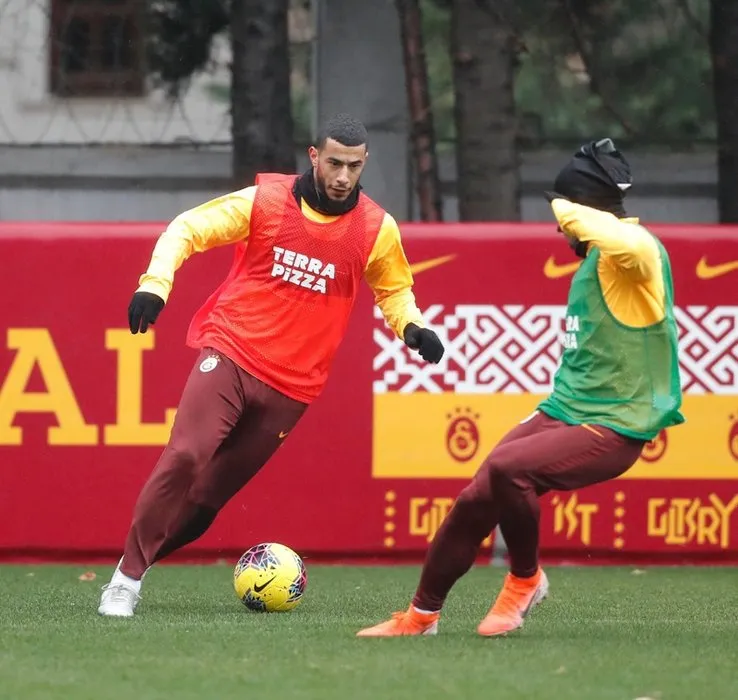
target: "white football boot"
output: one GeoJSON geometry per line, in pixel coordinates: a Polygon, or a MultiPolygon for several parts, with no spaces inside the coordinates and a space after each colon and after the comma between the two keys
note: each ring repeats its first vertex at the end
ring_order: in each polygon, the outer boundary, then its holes
{"type": "Polygon", "coordinates": [[[140,594],[141,582],[124,575],[120,570],[121,559],[109,583],[102,587],[102,593],[98,613],[103,616],[114,617],[132,617],[141,598],[140,594]]]}

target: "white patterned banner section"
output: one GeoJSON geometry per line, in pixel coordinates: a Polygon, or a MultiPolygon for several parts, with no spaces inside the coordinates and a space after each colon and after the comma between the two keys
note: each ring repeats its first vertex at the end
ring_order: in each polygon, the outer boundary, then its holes
{"type": "MultiPolygon", "coordinates": [[[[379,321],[372,332],[378,349],[373,366],[375,374],[374,393],[426,391],[432,393],[453,392],[463,394],[486,393],[525,393],[544,394],[550,391],[560,355],[565,315],[565,305],[473,305],[446,306],[434,305],[424,311],[425,320],[439,335],[446,348],[442,362],[436,366],[423,362],[415,352],[407,349],[385,324],[378,308],[374,308],[375,319],[379,321]]],[[[685,393],[729,395],[738,394],[738,306],[686,306],[675,308],[675,314],[679,330],[679,350],[681,382],[685,393]]]]}

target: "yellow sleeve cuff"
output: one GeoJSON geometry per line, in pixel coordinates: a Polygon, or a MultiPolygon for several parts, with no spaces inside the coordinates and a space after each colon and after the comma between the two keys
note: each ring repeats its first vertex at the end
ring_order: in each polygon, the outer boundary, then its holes
{"type": "Polygon", "coordinates": [[[139,279],[139,286],[136,291],[139,292],[146,292],[154,294],[158,296],[166,303],[171,292],[171,284],[168,284],[163,281],[152,278],[147,278],[147,275],[142,275],[139,279]]]}

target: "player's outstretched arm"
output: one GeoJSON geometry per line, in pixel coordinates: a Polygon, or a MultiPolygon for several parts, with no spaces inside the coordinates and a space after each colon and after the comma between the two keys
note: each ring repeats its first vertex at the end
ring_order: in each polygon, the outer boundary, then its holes
{"type": "Polygon", "coordinates": [[[408,347],[417,350],[423,359],[432,363],[439,363],[445,351],[440,340],[434,332],[426,327],[412,290],[413,276],[402,245],[399,227],[391,215],[385,213],[385,218],[370,256],[365,273],[365,279],[373,291],[375,300],[385,319],[398,338],[402,339],[408,347]]]}
{"type": "Polygon", "coordinates": [[[256,189],[255,185],[217,198],[182,213],[175,218],[157,240],[147,271],[139,279],[139,285],[129,305],[128,314],[131,333],[146,332],[149,325],[153,325],[167,301],[171,291],[175,273],[189,256],[220,246],[248,239],[251,215],[256,189]]]}
{"type": "Polygon", "coordinates": [[[554,214],[562,231],[566,235],[595,246],[615,265],[620,268],[636,281],[646,281],[660,274],[660,254],[656,242],[646,229],[631,220],[621,219],[610,213],[572,202],[556,193],[547,193],[554,214]]]}

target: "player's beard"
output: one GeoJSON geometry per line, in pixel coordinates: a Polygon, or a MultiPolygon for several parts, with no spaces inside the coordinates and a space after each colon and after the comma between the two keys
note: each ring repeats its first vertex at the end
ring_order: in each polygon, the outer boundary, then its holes
{"type": "Polygon", "coordinates": [[[321,189],[316,180],[314,168],[310,168],[297,178],[293,187],[293,193],[299,205],[300,201],[304,201],[314,210],[324,215],[333,216],[345,214],[355,207],[358,202],[359,192],[361,188],[358,183],[350,195],[343,201],[335,201],[328,198],[324,185],[321,189]]]}
{"type": "Polygon", "coordinates": [[[309,197],[305,197],[308,204],[319,212],[330,215],[338,215],[345,214],[356,206],[361,188],[359,181],[358,181],[349,195],[343,200],[334,200],[329,197],[325,183],[325,179],[320,172],[320,168],[310,168],[311,180],[316,199],[316,206],[313,206],[309,197]]]}

